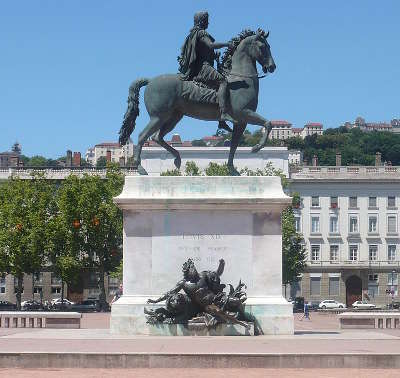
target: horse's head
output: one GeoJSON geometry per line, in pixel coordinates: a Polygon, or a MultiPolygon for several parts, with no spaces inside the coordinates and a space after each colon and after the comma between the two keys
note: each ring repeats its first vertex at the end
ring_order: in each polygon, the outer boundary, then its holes
{"type": "Polygon", "coordinates": [[[270,72],[271,73],[275,71],[276,67],[275,63],[270,50],[270,46],[267,41],[269,35],[269,31],[267,34],[263,29],[258,29],[256,34],[249,37],[244,41],[245,47],[249,55],[262,66],[262,69],[264,73],[270,72]]]}

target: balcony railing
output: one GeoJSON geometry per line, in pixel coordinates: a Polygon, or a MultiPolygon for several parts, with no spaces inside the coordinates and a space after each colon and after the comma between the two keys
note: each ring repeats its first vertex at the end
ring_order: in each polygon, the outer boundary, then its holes
{"type": "Polygon", "coordinates": [[[400,179],[400,166],[296,166],[291,171],[289,176],[293,179],[310,179],[315,178],[322,179],[320,178],[331,179],[356,178],[362,179],[381,178],[400,179]]]}
{"type": "Polygon", "coordinates": [[[382,268],[384,267],[390,269],[400,269],[400,261],[386,260],[371,260],[373,261],[367,260],[307,260],[307,265],[310,267],[327,267],[332,266],[353,267],[358,266],[356,267],[371,268],[382,268]]]}

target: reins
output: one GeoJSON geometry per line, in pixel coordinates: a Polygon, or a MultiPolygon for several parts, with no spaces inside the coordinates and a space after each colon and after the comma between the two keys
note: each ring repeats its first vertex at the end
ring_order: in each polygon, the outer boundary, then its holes
{"type": "Polygon", "coordinates": [[[254,75],[247,75],[235,73],[229,72],[229,75],[246,78],[256,78],[261,79],[266,77],[267,75],[268,74],[263,75],[259,75],[259,73],[258,73],[254,75]]]}

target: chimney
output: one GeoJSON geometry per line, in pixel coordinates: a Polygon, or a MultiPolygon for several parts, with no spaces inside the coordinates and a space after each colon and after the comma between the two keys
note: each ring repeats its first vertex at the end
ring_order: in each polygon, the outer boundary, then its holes
{"type": "Polygon", "coordinates": [[[81,165],[81,153],[79,152],[74,152],[73,155],[73,166],[76,167],[80,167],[81,165]]]}
{"type": "Polygon", "coordinates": [[[72,152],[71,150],[67,150],[66,155],[66,167],[72,167],[72,152]]]}
{"type": "Polygon", "coordinates": [[[312,166],[318,166],[318,159],[317,155],[313,155],[312,162],[312,166]]]}
{"type": "Polygon", "coordinates": [[[107,150],[106,155],[106,160],[107,162],[111,162],[111,151],[109,150],[107,150]]]}
{"type": "Polygon", "coordinates": [[[375,159],[375,166],[381,166],[381,154],[380,152],[376,152],[375,159]]]}
{"type": "Polygon", "coordinates": [[[336,166],[341,166],[342,164],[342,159],[341,161],[342,157],[341,152],[336,152],[336,166]]]}

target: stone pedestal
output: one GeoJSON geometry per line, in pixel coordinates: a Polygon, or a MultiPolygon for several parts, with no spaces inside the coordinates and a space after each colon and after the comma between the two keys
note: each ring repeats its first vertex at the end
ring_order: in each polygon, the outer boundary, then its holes
{"type": "Polygon", "coordinates": [[[151,334],[143,312],[147,298],[156,298],[172,288],[182,277],[182,265],[189,257],[193,259],[198,270],[216,270],[220,258],[224,258],[226,265],[220,282],[236,285],[240,279],[247,285],[246,311],[254,315],[265,334],[293,334],[293,319],[292,306],[282,296],[282,277],[281,212],[291,200],[284,194],[278,177],[176,177],[126,176],[123,192],[115,199],[115,203],[124,211],[124,276],[123,280],[124,294],[112,307],[111,322],[111,332],[127,334],[151,334]]]}

